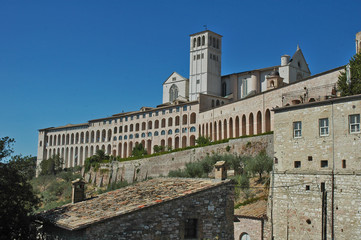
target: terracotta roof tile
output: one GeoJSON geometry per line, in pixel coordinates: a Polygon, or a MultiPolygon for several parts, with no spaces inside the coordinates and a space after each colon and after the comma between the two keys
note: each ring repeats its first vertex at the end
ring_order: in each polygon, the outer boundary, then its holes
{"type": "Polygon", "coordinates": [[[197,192],[219,185],[229,182],[229,180],[223,181],[211,179],[198,179],[176,178],[157,178],[130,186],[102,194],[94,198],[73,204],[67,204],[63,206],[39,213],[38,217],[55,225],[69,230],[73,230],[85,227],[90,224],[114,217],[143,208],[169,201],[193,193],[197,192]]]}
{"type": "Polygon", "coordinates": [[[235,211],[234,215],[243,217],[260,218],[265,218],[267,213],[267,201],[265,200],[259,200],[259,201],[249,204],[248,204],[237,209],[235,209],[235,211]]]}

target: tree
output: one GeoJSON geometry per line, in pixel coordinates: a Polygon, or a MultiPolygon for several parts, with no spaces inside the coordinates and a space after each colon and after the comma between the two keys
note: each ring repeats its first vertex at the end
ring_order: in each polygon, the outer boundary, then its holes
{"type": "Polygon", "coordinates": [[[154,145],[153,147],[154,153],[164,152],[165,151],[165,147],[164,146],[154,145]]]}
{"type": "Polygon", "coordinates": [[[41,162],[40,165],[41,170],[40,175],[54,175],[61,171],[62,170],[63,162],[64,164],[63,158],[61,158],[59,154],[57,154],[41,162]]]}
{"type": "Polygon", "coordinates": [[[13,152],[12,145],[14,144],[15,140],[11,138],[7,137],[4,137],[0,139],[0,160],[1,162],[5,161],[7,157],[11,155],[13,152]]]}
{"type": "Polygon", "coordinates": [[[100,163],[103,162],[108,162],[110,158],[110,156],[105,154],[104,150],[100,149],[98,150],[97,150],[95,155],[92,156],[87,158],[84,163],[85,172],[87,172],[89,171],[91,167],[98,168],[100,163]]]}
{"type": "Polygon", "coordinates": [[[198,136],[200,137],[198,138],[194,141],[198,144],[196,145],[202,146],[209,145],[211,142],[210,138],[202,136],[198,136]]]}
{"type": "Polygon", "coordinates": [[[273,163],[272,159],[268,156],[267,155],[265,151],[261,151],[255,158],[251,158],[247,161],[246,165],[246,169],[254,174],[258,174],[259,176],[259,181],[262,181],[262,174],[265,172],[269,173],[272,169],[273,163]]]}
{"type": "Polygon", "coordinates": [[[13,167],[14,169],[18,170],[19,173],[24,176],[26,180],[31,180],[34,176],[35,178],[36,170],[36,162],[37,158],[35,157],[30,156],[14,155],[16,156],[12,156],[10,161],[8,162],[9,166],[13,167]]]}
{"type": "Polygon", "coordinates": [[[25,176],[26,175],[21,174],[14,164],[6,164],[2,163],[6,157],[10,156],[13,151],[12,146],[15,140],[5,137],[0,139],[0,233],[1,231],[0,239],[34,239],[36,232],[31,223],[32,221],[31,214],[39,203],[39,200],[33,192],[32,188],[25,176]]]}
{"type": "Polygon", "coordinates": [[[347,82],[347,76],[346,71],[347,73],[347,67],[345,67],[345,71],[340,74],[339,79],[337,83],[337,87],[340,92],[341,92],[341,96],[346,96],[358,94],[361,94],[361,53],[358,53],[351,58],[349,62],[350,66],[351,80],[349,85],[347,82]]]}
{"type": "Polygon", "coordinates": [[[132,151],[132,155],[135,157],[140,157],[146,155],[147,155],[147,151],[146,150],[143,146],[144,145],[140,144],[136,143],[135,146],[132,151]]]}

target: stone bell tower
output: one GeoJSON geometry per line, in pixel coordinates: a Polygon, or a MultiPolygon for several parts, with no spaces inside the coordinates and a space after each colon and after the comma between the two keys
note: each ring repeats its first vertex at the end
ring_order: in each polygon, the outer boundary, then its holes
{"type": "Polygon", "coordinates": [[[199,93],[209,94],[219,96],[221,95],[221,64],[222,42],[222,36],[218,34],[208,30],[190,35],[190,66],[189,89],[189,95],[190,101],[197,100],[199,93]]]}

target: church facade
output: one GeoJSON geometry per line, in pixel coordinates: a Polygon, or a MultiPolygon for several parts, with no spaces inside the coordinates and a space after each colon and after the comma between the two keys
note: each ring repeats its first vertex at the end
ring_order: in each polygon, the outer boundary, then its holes
{"type": "Polygon", "coordinates": [[[279,65],[221,76],[222,42],[222,36],[214,32],[208,30],[190,35],[190,74],[189,78],[184,77],[174,71],[163,84],[163,96],[162,103],[156,107],[144,107],[137,111],[116,114],[106,118],[93,119],[81,124],[71,124],[64,126],[39,129],[37,164],[55,154],[59,154],[65,161],[64,167],[72,167],[83,164],[85,159],[95,154],[98,149],[103,149],[107,154],[124,158],[131,156],[133,147],[138,143],[143,145],[150,155],[153,151],[154,146],[162,146],[169,149],[183,148],[189,146],[195,146],[197,137],[202,136],[208,137],[213,141],[242,136],[259,134],[273,130],[273,108],[307,102],[317,101],[333,97],[336,93],[335,88],[339,73],[343,68],[336,68],[323,73],[312,76],[299,46],[293,56],[283,55],[279,65]]]}

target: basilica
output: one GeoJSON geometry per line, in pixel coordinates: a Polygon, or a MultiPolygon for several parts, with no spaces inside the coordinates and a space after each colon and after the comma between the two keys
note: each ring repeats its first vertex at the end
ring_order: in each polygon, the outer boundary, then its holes
{"type": "Polygon", "coordinates": [[[55,154],[59,154],[64,160],[64,167],[73,167],[79,165],[83,165],[86,158],[93,155],[99,149],[103,149],[107,154],[124,158],[131,156],[133,147],[138,143],[143,145],[149,154],[153,154],[155,146],[162,146],[167,149],[176,149],[195,145],[197,137],[204,136],[214,141],[248,135],[253,135],[273,131],[273,113],[272,109],[301,103],[318,101],[334,97],[336,93],[336,84],[339,74],[343,70],[343,66],[312,76],[302,51],[298,46],[292,57],[288,55],[281,55],[279,65],[225,75],[221,76],[222,44],[222,36],[209,30],[190,35],[190,73],[188,78],[174,72],[163,82],[163,102],[155,107],[145,107],[131,112],[117,113],[109,117],[89,120],[83,123],[39,129],[37,164],[55,154]]]}

